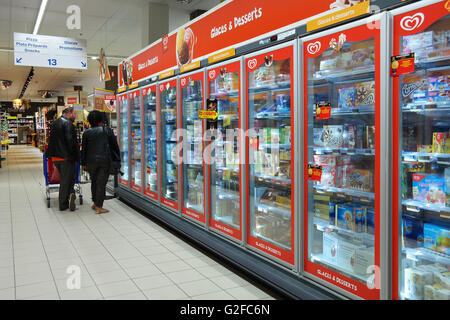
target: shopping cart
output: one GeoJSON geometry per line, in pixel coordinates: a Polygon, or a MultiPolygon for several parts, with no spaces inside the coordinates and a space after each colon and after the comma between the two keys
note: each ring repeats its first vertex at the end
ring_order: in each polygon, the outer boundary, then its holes
{"type": "MultiPolygon", "coordinates": [[[[47,207],[50,208],[50,193],[53,192],[59,191],[59,174],[57,174],[57,170],[52,160],[46,158],[46,152],[44,152],[43,157],[43,170],[45,179],[46,189],[46,193],[47,207]]],[[[80,164],[78,163],[76,164],[75,183],[74,187],[75,193],[79,195],[79,200],[81,206],[83,203],[83,199],[80,178],[80,164]]]]}

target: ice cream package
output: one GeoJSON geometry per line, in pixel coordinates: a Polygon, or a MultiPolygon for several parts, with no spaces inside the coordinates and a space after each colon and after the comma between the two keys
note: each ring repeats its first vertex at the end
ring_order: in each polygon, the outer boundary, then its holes
{"type": "Polygon", "coordinates": [[[413,173],[413,199],[419,201],[423,202],[437,205],[441,206],[445,206],[445,201],[446,187],[445,180],[443,177],[431,174],[421,173],[413,173]]]}

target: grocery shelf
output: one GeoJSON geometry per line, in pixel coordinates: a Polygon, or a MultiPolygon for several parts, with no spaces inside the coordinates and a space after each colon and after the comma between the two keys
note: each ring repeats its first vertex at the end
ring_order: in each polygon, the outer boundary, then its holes
{"type": "Polygon", "coordinates": [[[427,203],[411,199],[407,199],[402,201],[402,204],[407,207],[407,211],[409,207],[413,207],[414,211],[418,210],[416,209],[421,209],[436,212],[445,212],[450,214],[450,207],[442,206],[434,204],[427,203]]]}
{"type": "Polygon", "coordinates": [[[405,106],[402,107],[402,111],[405,112],[424,112],[445,111],[449,111],[450,109],[450,101],[444,101],[440,102],[421,102],[409,103],[405,106]]]}
{"type": "Polygon", "coordinates": [[[290,81],[286,81],[288,82],[281,82],[277,84],[275,83],[267,85],[258,86],[254,87],[249,87],[248,89],[250,94],[251,93],[265,92],[272,91],[285,90],[290,89],[291,84],[290,81]]]}
{"type": "Polygon", "coordinates": [[[291,184],[291,179],[289,178],[284,178],[271,176],[260,174],[256,174],[255,172],[254,176],[258,178],[260,182],[262,179],[262,181],[272,183],[284,185],[286,186],[291,184]]]}
{"type": "Polygon", "coordinates": [[[309,146],[309,148],[313,148],[314,152],[319,155],[323,154],[330,155],[344,155],[349,154],[368,155],[375,155],[375,149],[355,148],[335,148],[321,147],[317,147],[309,146]]]}
{"type": "Polygon", "coordinates": [[[419,247],[421,248],[403,248],[402,250],[408,259],[416,260],[425,260],[437,263],[441,263],[446,265],[450,265],[450,256],[424,247],[419,247]]]}
{"type": "Polygon", "coordinates": [[[238,96],[239,94],[239,90],[234,90],[230,91],[221,91],[213,93],[211,93],[211,96],[216,97],[225,97],[238,96]]]}
{"type": "Polygon", "coordinates": [[[192,205],[188,203],[186,203],[185,207],[191,210],[193,210],[203,215],[203,206],[197,205],[192,205]]]}
{"type": "MultiPolygon", "coordinates": [[[[314,75],[313,81],[323,80],[327,80],[333,82],[337,82],[338,79],[345,78],[358,78],[357,81],[360,81],[359,77],[375,73],[375,69],[372,65],[372,67],[368,67],[356,68],[351,70],[345,69],[332,69],[324,71],[317,71],[314,75]]],[[[374,77],[370,77],[371,80],[374,77]]]]}
{"type": "Polygon", "coordinates": [[[450,159],[450,154],[444,153],[435,153],[415,152],[407,152],[403,151],[401,155],[405,158],[409,158],[412,160],[416,161],[420,159],[421,158],[443,158],[450,159]]]}
{"type": "Polygon", "coordinates": [[[374,114],[375,112],[375,106],[356,106],[358,107],[346,108],[332,108],[331,111],[331,116],[342,116],[355,115],[370,114],[374,114]]]}
{"type": "Polygon", "coordinates": [[[221,199],[225,199],[240,200],[239,192],[238,191],[234,192],[231,192],[227,190],[220,188],[216,188],[216,192],[217,198],[221,199]]]}
{"type": "Polygon", "coordinates": [[[291,211],[287,209],[281,208],[274,205],[268,205],[260,203],[254,203],[255,207],[256,207],[261,211],[265,213],[276,213],[284,216],[290,218],[291,216],[291,211]]]}
{"type": "Polygon", "coordinates": [[[234,169],[226,167],[220,166],[216,166],[215,169],[218,170],[230,171],[238,173],[239,171],[239,169],[234,169]]]}
{"type": "MultiPolygon", "coordinates": [[[[374,242],[375,238],[374,235],[366,233],[365,232],[361,233],[355,232],[351,230],[341,228],[334,225],[330,225],[328,220],[323,219],[318,217],[314,217],[313,222],[316,227],[319,231],[334,230],[341,234],[344,234],[352,237],[357,238],[371,242],[374,242]]],[[[312,213],[310,213],[310,215],[315,215],[312,213]]]]}
{"type": "Polygon", "coordinates": [[[291,149],[291,144],[285,144],[267,143],[260,143],[259,146],[260,148],[279,149],[291,149]]]}
{"type": "Polygon", "coordinates": [[[341,265],[336,265],[326,257],[322,254],[314,254],[312,255],[311,256],[311,262],[316,262],[314,261],[320,262],[326,266],[336,270],[341,273],[350,277],[358,281],[366,284],[370,280],[371,274],[366,275],[362,275],[355,272],[351,269],[345,267],[341,265]]]}
{"type": "Polygon", "coordinates": [[[289,112],[259,112],[261,113],[257,113],[255,117],[256,119],[275,120],[283,120],[291,118],[291,113],[289,112]]]}
{"type": "Polygon", "coordinates": [[[361,197],[365,198],[369,198],[370,200],[374,200],[375,198],[375,193],[371,192],[367,192],[349,189],[332,187],[323,186],[319,185],[315,185],[314,188],[318,190],[326,191],[336,193],[342,193],[351,196],[361,197]]]}
{"type": "Polygon", "coordinates": [[[223,216],[217,217],[219,216],[213,216],[213,217],[215,220],[225,224],[232,227],[236,229],[240,229],[240,226],[232,222],[232,217],[230,216],[223,216]]]}

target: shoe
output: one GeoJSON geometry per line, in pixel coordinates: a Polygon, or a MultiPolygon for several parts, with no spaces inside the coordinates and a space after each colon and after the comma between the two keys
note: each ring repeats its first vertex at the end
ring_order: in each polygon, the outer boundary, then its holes
{"type": "Polygon", "coordinates": [[[70,211],[75,211],[75,203],[76,197],[75,193],[71,193],[70,196],[70,201],[69,205],[70,211]]]}
{"type": "Polygon", "coordinates": [[[59,211],[65,211],[70,207],[65,207],[61,208],[60,206],[59,211]]]}
{"type": "Polygon", "coordinates": [[[96,214],[100,214],[107,213],[110,211],[108,210],[100,207],[96,207],[96,214]]]}
{"type": "Polygon", "coordinates": [[[94,210],[98,209],[97,208],[95,204],[94,204],[90,207],[94,210]]]}

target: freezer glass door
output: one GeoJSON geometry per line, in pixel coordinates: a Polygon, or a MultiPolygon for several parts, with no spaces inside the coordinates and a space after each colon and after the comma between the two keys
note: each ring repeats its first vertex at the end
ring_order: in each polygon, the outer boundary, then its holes
{"type": "Polygon", "coordinates": [[[182,168],[183,180],[183,207],[182,212],[192,218],[201,222],[205,222],[204,209],[204,200],[205,196],[204,179],[203,152],[203,120],[199,116],[199,111],[203,109],[203,81],[204,73],[202,72],[180,78],[182,118],[183,140],[183,161],[182,168]]]}
{"type": "Polygon", "coordinates": [[[161,120],[161,127],[160,129],[161,141],[161,202],[176,210],[178,209],[178,177],[177,154],[177,81],[175,78],[174,80],[160,84],[159,85],[159,97],[161,120]]]}
{"type": "Polygon", "coordinates": [[[450,16],[442,3],[396,16],[394,22],[395,34],[394,55],[415,53],[415,71],[394,78],[396,94],[394,104],[399,115],[397,132],[394,149],[398,150],[397,157],[396,179],[399,192],[396,198],[398,221],[397,241],[398,249],[398,298],[413,300],[446,300],[450,299],[450,114],[450,16]],[[413,25],[404,25],[410,16],[424,17],[423,26],[411,29],[413,25]]]}
{"type": "Polygon", "coordinates": [[[248,243],[268,254],[289,263],[294,264],[294,180],[294,151],[293,147],[294,133],[293,57],[293,46],[283,48],[246,59],[248,100],[247,105],[247,144],[248,204],[248,243]]]}
{"type": "Polygon", "coordinates": [[[126,93],[125,95],[121,96],[119,107],[119,111],[120,113],[119,118],[120,122],[119,125],[120,135],[119,133],[120,140],[119,142],[121,150],[121,166],[122,164],[121,170],[124,174],[120,178],[120,183],[127,186],[129,185],[129,152],[128,154],[129,146],[128,134],[129,126],[129,122],[128,97],[126,93]]]}
{"type": "Polygon", "coordinates": [[[305,128],[305,237],[305,270],[310,273],[346,291],[367,299],[379,299],[379,289],[374,280],[379,274],[377,227],[379,223],[377,187],[378,186],[379,140],[378,136],[379,114],[379,71],[376,67],[379,63],[379,30],[364,25],[308,41],[303,44],[305,72],[304,117],[307,124],[305,128]]]}
{"type": "Polygon", "coordinates": [[[158,189],[158,162],[157,119],[156,86],[151,86],[142,90],[143,97],[144,119],[144,148],[145,146],[144,155],[145,155],[144,166],[144,193],[153,199],[157,199],[158,189]]]}
{"type": "Polygon", "coordinates": [[[241,209],[240,202],[241,198],[240,175],[240,61],[218,67],[207,71],[209,99],[213,100],[217,99],[217,107],[218,117],[215,121],[209,120],[207,129],[212,131],[211,135],[214,146],[211,150],[210,173],[210,216],[210,226],[222,232],[239,240],[241,239],[241,209]]]}
{"type": "Polygon", "coordinates": [[[142,143],[141,124],[142,120],[141,113],[141,100],[140,91],[135,91],[129,94],[131,129],[130,153],[131,157],[130,169],[131,175],[131,188],[139,192],[143,191],[142,190],[142,143]]]}

